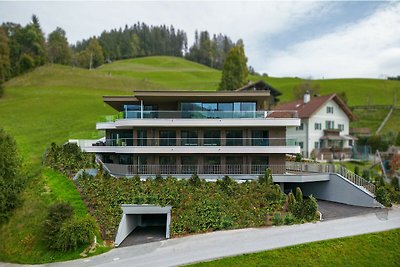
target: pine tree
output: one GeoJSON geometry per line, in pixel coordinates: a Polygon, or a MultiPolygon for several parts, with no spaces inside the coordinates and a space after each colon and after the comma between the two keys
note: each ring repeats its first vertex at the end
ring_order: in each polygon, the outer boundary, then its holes
{"type": "Polygon", "coordinates": [[[246,84],[248,75],[247,59],[245,55],[243,41],[239,40],[235,47],[230,50],[225,60],[223,67],[221,81],[219,86],[219,90],[234,90],[246,84]]]}

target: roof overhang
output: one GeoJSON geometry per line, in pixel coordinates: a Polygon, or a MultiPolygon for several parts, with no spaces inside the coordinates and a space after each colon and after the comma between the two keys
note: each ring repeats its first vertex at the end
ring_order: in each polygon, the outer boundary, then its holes
{"type": "Polygon", "coordinates": [[[241,92],[235,91],[135,91],[134,96],[103,96],[103,101],[118,111],[122,111],[125,104],[137,104],[142,101],[146,104],[152,104],[174,102],[174,103],[179,102],[258,102],[258,103],[269,100],[270,95],[270,91],[245,91],[241,92]]]}

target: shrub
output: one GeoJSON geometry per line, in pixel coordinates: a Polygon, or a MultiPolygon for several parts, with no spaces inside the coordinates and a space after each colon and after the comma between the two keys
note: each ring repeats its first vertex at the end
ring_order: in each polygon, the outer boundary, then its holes
{"type": "Polygon", "coordinates": [[[302,157],[300,153],[298,153],[297,155],[296,153],[295,162],[301,162],[302,161],[302,157]]]}
{"type": "Polygon", "coordinates": [[[163,181],[163,177],[159,174],[157,175],[156,176],[154,180],[155,182],[159,183],[163,181]]]}
{"type": "Polygon", "coordinates": [[[269,184],[269,185],[273,184],[273,180],[272,173],[271,169],[267,168],[265,171],[264,175],[260,175],[258,181],[259,183],[264,184],[269,184]]]}
{"type": "Polygon", "coordinates": [[[0,127],[0,223],[5,222],[9,217],[12,210],[20,204],[20,193],[24,186],[24,180],[21,174],[21,161],[17,152],[17,147],[14,139],[2,129],[0,127]]]}
{"type": "Polygon", "coordinates": [[[96,225],[92,218],[86,217],[85,218],[79,219],[74,218],[65,222],[62,226],[57,236],[57,241],[55,244],[55,249],[62,251],[66,251],[75,250],[82,245],[90,245],[95,235],[96,225]]]}
{"type": "Polygon", "coordinates": [[[51,249],[56,249],[57,245],[58,235],[63,223],[71,218],[73,214],[73,207],[68,203],[63,202],[59,202],[54,204],[49,207],[47,219],[44,221],[43,228],[43,240],[46,245],[51,249]]]}
{"type": "Polygon", "coordinates": [[[400,190],[399,185],[399,179],[396,177],[392,177],[391,180],[390,185],[391,183],[391,185],[394,189],[394,190],[398,191],[400,190]]]}
{"type": "Polygon", "coordinates": [[[303,200],[303,195],[301,189],[298,187],[296,187],[296,201],[298,202],[302,202],[303,200]]]}
{"type": "MultiPolygon", "coordinates": [[[[43,159],[43,163],[48,166],[58,171],[69,177],[71,177],[77,172],[81,169],[88,167],[93,165],[94,159],[94,155],[87,153],[81,151],[77,144],[72,143],[68,143],[63,145],[58,146],[56,143],[52,143],[49,149],[46,150],[43,159]]],[[[102,168],[100,171],[103,172],[102,168]]]]}
{"type": "Polygon", "coordinates": [[[383,205],[387,207],[391,207],[392,206],[390,196],[385,187],[383,186],[381,186],[377,188],[376,193],[376,200],[382,204],[383,205]]]}
{"type": "Polygon", "coordinates": [[[291,211],[292,211],[294,206],[296,203],[297,202],[295,197],[293,193],[291,191],[288,195],[287,199],[288,203],[288,210],[291,211]]]}
{"type": "Polygon", "coordinates": [[[354,168],[354,173],[357,175],[359,175],[359,167],[357,164],[354,168]]]}
{"type": "Polygon", "coordinates": [[[201,184],[201,180],[197,174],[195,172],[189,179],[189,184],[193,186],[199,186],[201,184]]]}
{"type": "Polygon", "coordinates": [[[289,212],[289,213],[286,214],[284,218],[284,224],[287,225],[291,225],[295,223],[296,219],[293,214],[289,212]]]}
{"type": "Polygon", "coordinates": [[[282,221],[281,213],[275,213],[272,219],[272,224],[278,226],[283,224],[283,219],[282,221]]]}
{"type": "Polygon", "coordinates": [[[311,221],[315,220],[318,216],[317,211],[318,207],[316,199],[311,195],[308,199],[301,201],[302,202],[297,201],[293,207],[292,212],[295,217],[300,220],[311,221]]]}
{"type": "Polygon", "coordinates": [[[217,183],[220,187],[222,191],[231,196],[234,192],[234,186],[236,185],[236,181],[235,181],[230,177],[226,175],[220,180],[217,180],[217,183]]]}
{"type": "Polygon", "coordinates": [[[367,169],[363,169],[362,173],[362,177],[367,180],[369,181],[370,179],[370,171],[367,169]]]}

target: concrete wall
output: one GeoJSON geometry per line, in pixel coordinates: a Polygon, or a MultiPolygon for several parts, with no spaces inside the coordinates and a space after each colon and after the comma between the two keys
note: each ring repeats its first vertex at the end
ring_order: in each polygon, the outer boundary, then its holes
{"type": "Polygon", "coordinates": [[[119,225],[117,235],[115,241],[115,246],[119,246],[124,239],[133,231],[134,231],[136,227],[141,225],[141,215],[135,215],[123,214],[121,221],[119,225]]]}
{"type": "Polygon", "coordinates": [[[115,246],[118,247],[122,242],[136,227],[141,226],[153,226],[166,225],[166,238],[170,238],[170,234],[171,210],[171,206],[161,207],[160,206],[148,205],[122,204],[123,214],[119,225],[117,234],[115,240],[115,246]],[[142,222],[143,216],[147,215],[164,215],[165,223],[161,223],[160,218],[155,218],[154,222],[151,222],[151,218],[145,219],[144,223],[142,222]]]}
{"type": "Polygon", "coordinates": [[[296,187],[301,187],[303,194],[307,196],[311,194],[318,199],[341,203],[350,205],[366,207],[383,207],[380,203],[376,201],[374,197],[371,193],[367,192],[338,174],[331,173],[329,176],[329,181],[316,182],[302,183],[285,183],[285,191],[291,189],[294,191],[296,187]]]}

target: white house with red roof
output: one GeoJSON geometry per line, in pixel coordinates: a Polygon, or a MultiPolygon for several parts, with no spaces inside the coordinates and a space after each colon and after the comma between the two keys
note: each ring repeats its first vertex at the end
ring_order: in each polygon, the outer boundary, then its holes
{"type": "Polygon", "coordinates": [[[300,127],[288,127],[286,132],[287,138],[292,138],[296,139],[300,147],[302,156],[308,158],[314,158],[318,160],[330,160],[351,158],[354,144],[356,138],[349,135],[349,127],[350,121],[354,120],[354,116],[350,109],[340,97],[335,94],[320,96],[311,98],[309,93],[306,93],[303,99],[287,103],[281,104],[276,107],[277,110],[296,110],[301,121],[300,127]]]}

